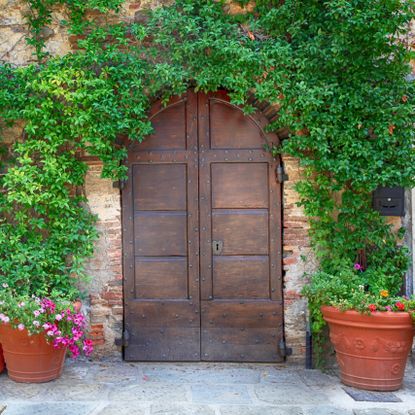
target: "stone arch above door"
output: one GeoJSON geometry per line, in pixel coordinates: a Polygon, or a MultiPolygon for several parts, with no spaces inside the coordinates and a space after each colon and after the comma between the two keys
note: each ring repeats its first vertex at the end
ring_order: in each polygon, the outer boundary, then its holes
{"type": "Polygon", "coordinates": [[[125,327],[130,339],[124,353],[127,360],[185,360],[248,361],[282,361],[277,348],[283,336],[281,218],[281,189],[275,178],[276,161],[264,148],[264,144],[277,141],[276,136],[263,133],[266,120],[261,114],[245,116],[241,109],[231,104],[225,91],[208,94],[189,92],[183,96],[172,99],[166,107],[157,102],[152,109],[153,134],[142,143],[130,143],[128,155],[129,178],[122,193],[124,274],[125,280],[125,327]]]}

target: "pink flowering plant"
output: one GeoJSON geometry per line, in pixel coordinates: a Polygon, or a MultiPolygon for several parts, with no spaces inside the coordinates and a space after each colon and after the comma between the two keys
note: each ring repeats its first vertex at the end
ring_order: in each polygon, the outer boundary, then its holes
{"type": "Polygon", "coordinates": [[[86,338],[86,321],[83,314],[74,310],[72,303],[65,299],[59,298],[40,298],[35,296],[19,295],[13,290],[8,287],[7,283],[3,283],[0,289],[0,324],[9,324],[14,328],[21,331],[26,330],[29,335],[44,334],[48,342],[52,344],[54,348],[59,349],[64,348],[68,350],[69,354],[72,358],[76,358],[82,354],[88,356],[92,353],[93,349],[92,341],[86,338]]]}

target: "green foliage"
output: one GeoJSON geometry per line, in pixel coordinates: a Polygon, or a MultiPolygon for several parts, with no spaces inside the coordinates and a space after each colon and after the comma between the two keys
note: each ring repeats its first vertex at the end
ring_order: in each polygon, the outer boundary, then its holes
{"type": "MultiPolygon", "coordinates": [[[[82,34],[87,27],[89,23],[85,16],[88,11],[96,11],[102,13],[107,13],[111,11],[118,12],[124,0],[26,0],[28,8],[28,12],[26,16],[26,20],[29,28],[29,37],[26,39],[27,43],[35,48],[36,55],[39,60],[43,60],[48,55],[45,51],[45,36],[44,32],[46,27],[52,23],[52,18],[53,10],[59,6],[63,7],[68,11],[70,20],[70,28],[69,32],[73,34],[82,34]]],[[[65,26],[69,23],[63,20],[59,23],[65,26]]]]}
{"type": "MultiPolygon", "coordinates": [[[[72,1],[29,1],[36,16],[30,22],[39,55],[45,44],[38,40],[41,27],[50,23],[52,7],[64,3],[71,12],[70,30],[75,33],[89,32],[79,43],[80,50],[66,56],[46,59],[40,64],[19,69],[3,66],[0,70],[0,110],[3,123],[25,120],[25,139],[14,147],[16,161],[4,179],[0,206],[3,216],[0,227],[0,275],[16,288],[44,292],[60,286],[64,292],[74,285],[72,276],[82,275],[82,260],[92,253],[92,244],[95,237],[92,215],[84,209],[84,198],[75,190],[82,187],[86,166],[75,157],[78,152],[86,152],[104,161],[104,177],[123,177],[126,151],[119,139],[122,135],[139,142],[152,131],[147,113],[151,102],[157,98],[167,101],[170,96],[183,93],[189,88],[203,91],[228,90],[233,102],[252,110],[247,104],[249,94],[280,107],[279,118],[269,126],[270,130],[288,129],[290,137],[274,153],[285,153],[300,159],[306,176],[296,187],[311,225],[311,242],[320,264],[320,270],[316,277],[334,275],[348,283],[350,276],[342,264],[353,264],[363,251],[367,259],[365,276],[378,283],[377,289],[388,289],[392,295],[397,295],[408,264],[408,255],[384,219],[371,208],[371,192],[378,186],[414,186],[415,169],[413,117],[414,113],[414,87],[408,80],[410,52],[404,42],[414,11],[414,1],[386,0],[283,1],[259,0],[253,13],[230,17],[223,10],[223,3],[210,0],[178,0],[171,6],[150,11],[146,24],[121,23],[102,27],[85,19],[86,10],[117,11],[121,4],[118,0],[72,1]]],[[[309,295],[312,316],[317,316],[320,304],[315,295],[309,295]]]]}

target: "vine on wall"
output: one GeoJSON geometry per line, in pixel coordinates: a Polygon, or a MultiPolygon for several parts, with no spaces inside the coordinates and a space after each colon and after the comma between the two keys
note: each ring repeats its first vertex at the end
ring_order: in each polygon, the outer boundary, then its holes
{"type": "MultiPolygon", "coordinates": [[[[275,152],[284,152],[300,159],[305,171],[305,179],[296,186],[311,226],[311,241],[323,272],[334,273],[355,261],[358,252],[366,251],[368,280],[395,294],[400,290],[402,276],[408,267],[407,253],[382,217],[371,208],[371,192],[378,186],[413,186],[415,169],[413,117],[414,113],[414,88],[407,79],[411,54],[404,41],[414,12],[414,2],[395,0],[271,1],[259,0],[252,11],[232,16],[223,12],[223,2],[211,0],[178,0],[172,5],[151,11],[145,24],[120,23],[102,27],[88,22],[88,36],[79,42],[80,50],[66,56],[45,58],[42,43],[36,40],[41,27],[50,21],[52,5],[66,3],[73,15],[72,30],[81,34],[87,24],[83,17],[87,9],[117,10],[122,1],[29,1],[35,17],[29,19],[41,62],[24,68],[0,67],[0,109],[3,123],[25,120],[25,137],[14,146],[15,159],[1,183],[4,191],[0,197],[0,279],[24,290],[70,290],[75,296],[74,277],[83,274],[82,263],[91,254],[95,236],[93,216],[84,208],[85,200],[78,190],[83,187],[86,165],[77,159],[78,151],[86,151],[104,161],[104,177],[122,177],[125,172],[122,162],[126,155],[125,149],[117,143],[121,134],[140,141],[152,130],[147,113],[151,101],[159,97],[166,101],[170,96],[184,93],[189,87],[204,91],[228,89],[232,101],[250,111],[247,101],[252,92],[259,101],[267,101],[280,107],[278,119],[269,126],[270,131],[288,127],[289,137],[275,152]]],[[[311,304],[315,332],[321,329],[322,321],[316,304],[311,304]]]]}

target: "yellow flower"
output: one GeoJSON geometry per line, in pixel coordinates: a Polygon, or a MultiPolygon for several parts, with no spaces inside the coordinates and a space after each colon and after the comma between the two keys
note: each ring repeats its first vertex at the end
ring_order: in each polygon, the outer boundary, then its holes
{"type": "Polygon", "coordinates": [[[387,290],[381,290],[380,292],[380,296],[382,297],[386,297],[385,298],[389,296],[389,291],[387,290]]]}

